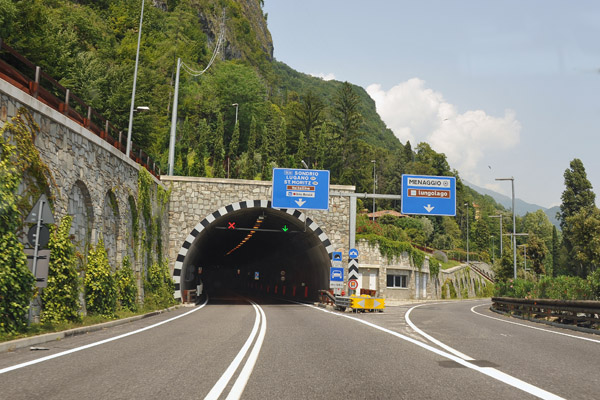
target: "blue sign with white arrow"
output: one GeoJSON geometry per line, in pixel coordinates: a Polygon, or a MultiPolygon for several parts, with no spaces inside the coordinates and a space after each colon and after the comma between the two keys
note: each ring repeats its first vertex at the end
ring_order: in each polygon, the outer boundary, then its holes
{"type": "Polygon", "coordinates": [[[406,214],[425,215],[448,216],[456,216],[456,186],[455,177],[435,176],[402,175],[402,194],[401,213],[406,214]]]}
{"type": "Polygon", "coordinates": [[[330,172],[326,170],[319,170],[297,169],[273,168],[272,195],[272,208],[327,210],[329,205],[329,192],[330,172]]]}

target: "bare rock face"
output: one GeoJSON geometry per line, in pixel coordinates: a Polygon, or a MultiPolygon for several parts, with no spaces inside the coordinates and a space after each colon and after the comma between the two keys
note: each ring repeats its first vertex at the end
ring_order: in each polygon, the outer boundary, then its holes
{"type": "Polygon", "coordinates": [[[256,0],[238,0],[233,5],[224,9],[214,4],[207,6],[201,6],[198,10],[198,19],[203,31],[207,36],[209,46],[214,45],[220,33],[223,10],[225,11],[225,39],[222,56],[224,60],[241,59],[255,60],[257,54],[262,54],[267,61],[272,61],[274,49],[271,35],[267,27],[266,17],[261,8],[262,1],[256,0]]]}

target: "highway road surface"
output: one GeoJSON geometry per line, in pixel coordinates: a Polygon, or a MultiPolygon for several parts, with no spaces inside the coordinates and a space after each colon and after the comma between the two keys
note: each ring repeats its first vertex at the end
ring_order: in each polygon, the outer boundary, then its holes
{"type": "Polygon", "coordinates": [[[599,399],[600,336],[532,323],[502,316],[489,311],[490,300],[446,301],[387,307],[385,312],[360,314],[336,312],[306,304],[229,294],[212,297],[197,307],[183,307],[167,313],[87,334],[39,345],[40,350],[21,349],[0,354],[0,399],[257,399],[536,399],[599,399]]]}

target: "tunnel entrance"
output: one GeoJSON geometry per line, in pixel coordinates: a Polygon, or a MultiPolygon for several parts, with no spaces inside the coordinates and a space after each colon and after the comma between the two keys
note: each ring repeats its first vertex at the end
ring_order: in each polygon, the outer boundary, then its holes
{"type": "Polygon", "coordinates": [[[195,227],[182,246],[175,264],[174,277],[176,284],[175,298],[187,300],[185,294],[195,289],[198,283],[202,282],[204,292],[210,295],[225,291],[252,291],[266,294],[312,300],[317,298],[318,290],[328,288],[332,246],[326,235],[319,226],[299,210],[272,209],[269,201],[255,200],[231,204],[210,214],[195,227]]]}

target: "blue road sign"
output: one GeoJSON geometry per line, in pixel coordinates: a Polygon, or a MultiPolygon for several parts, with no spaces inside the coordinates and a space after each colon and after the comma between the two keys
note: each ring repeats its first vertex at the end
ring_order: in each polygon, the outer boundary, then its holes
{"type": "Polygon", "coordinates": [[[272,208],[327,210],[329,205],[329,183],[330,172],[326,170],[293,169],[273,168],[272,195],[272,208]]]}
{"type": "Polygon", "coordinates": [[[330,281],[335,282],[343,282],[344,276],[344,268],[342,267],[330,267],[330,281]]]}
{"type": "Polygon", "coordinates": [[[435,176],[402,175],[402,195],[401,212],[404,214],[451,216],[456,216],[456,184],[455,177],[435,176]]]}
{"type": "Polygon", "coordinates": [[[332,261],[337,261],[341,262],[342,260],[342,252],[332,252],[332,261]]]}
{"type": "Polygon", "coordinates": [[[350,259],[354,259],[358,258],[359,254],[358,250],[354,248],[353,248],[351,249],[350,249],[348,254],[350,259]]]}

